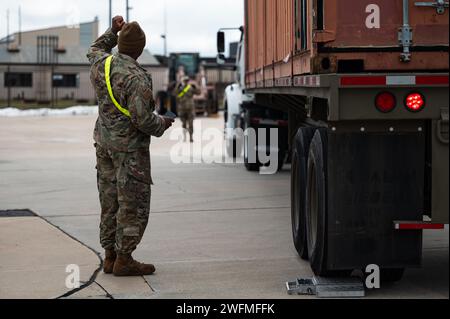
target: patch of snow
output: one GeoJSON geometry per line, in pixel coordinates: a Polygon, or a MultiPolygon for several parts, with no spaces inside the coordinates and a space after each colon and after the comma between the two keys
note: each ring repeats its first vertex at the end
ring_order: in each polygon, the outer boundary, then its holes
{"type": "Polygon", "coordinates": [[[42,117],[65,116],[79,116],[98,115],[98,106],[75,106],[70,108],[62,109],[51,109],[47,108],[26,110],[22,110],[15,108],[0,108],[0,117],[42,117]]]}

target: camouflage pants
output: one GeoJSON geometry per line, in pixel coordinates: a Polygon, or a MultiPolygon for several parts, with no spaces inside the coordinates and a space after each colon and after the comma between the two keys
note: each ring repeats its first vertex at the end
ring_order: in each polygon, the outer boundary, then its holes
{"type": "Polygon", "coordinates": [[[193,111],[179,111],[179,117],[182,122],[182,125],[183,129],[187,130],[192,137],[194,130],[193,124],[194,122],[194,115],[193,111]]]}
{"type": "Polygon", "coordinates": [[[151,192],[150,157],[149,150],[140,150],[135,152],[129,153],[112,152],[96,144],[97,170],[97,179],[101,208],[100,239],[101,244],[104,249],[115,249],[118,253],[125,254],[132,253],[140,242],[147,226],[149,217],[151,192]]]}

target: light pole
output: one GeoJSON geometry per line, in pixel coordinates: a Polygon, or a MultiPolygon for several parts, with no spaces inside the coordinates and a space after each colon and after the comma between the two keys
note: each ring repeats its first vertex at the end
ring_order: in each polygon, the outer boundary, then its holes
{"type": "Polygon", "coordinates": [[[164,7],[164,16],[163,14],[164,20],[164,34],[161,35],[162,40],[163,38],[164,44],[164,57],[168,56],[167,55],[167,4],[165,0],[164,7]]]}
{"type": "Polygon", "coordinates": [[[126,0],[126,21],[127,23],[130,22],[129,11],[133,8],[129,6],[129,0],[126,0]]]}
{"type": "Polygon", "coordinates": [[[164,57],[168,56],[167,55],[167,38],[166,34],[162,34],[164,35],[161,35],[162,40],[163,38],[164,44],[164,57]]]}
{"type": "Polygon", "coordinates": [[[109,25],[111,29],[112,26],[112,0],[109,0],[109,25]]]}
{"type": "Polygon", "coordinates": [[[10,29],[10,14],[9,7],[6,12],[6,16],[7,30],[7,36],[6,40],[7,42],[7,46],[9,49],[10,37],[10,33],[9,35],[10,29]]]}
{"type": "Polygon", "coordinates": [[[19,28],[18,41],[18,45],[21,46],[22,42],[22,31],[21,33],[22,25],[22,21],[21,6],[19,6],[18,12],[19,24],[19,28]]]}

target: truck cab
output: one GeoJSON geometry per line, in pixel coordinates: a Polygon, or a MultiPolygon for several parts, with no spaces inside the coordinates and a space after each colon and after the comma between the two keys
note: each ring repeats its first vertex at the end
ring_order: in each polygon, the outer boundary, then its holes
{"type": "MultiPolygon", "coordinates": [[[[245,36],[244,27],[240,27],[241,37],[237,48],[235,72],[235,83],[226,87],[224,97],[225,140],[228,157],[229,156],[234,158],[244,156],[245,167],[251,171],[258,171],[262,165],[258,159],[253,164],[248,160],[247,155],[250,151],[251,147],[243,135],[236,134],[237,129],[245,130],[251,128],[256,130],[261,129],[269,130],[272,128],[278,128],[280,132],[277,145],[270,145],[270,141],[265,145],[255,145],[258,150],[265,148],[266,152],[274,152],[278,153],[278,168],[281,169],[286,159],[288,147],[286,142],[287,138],[287,113],[271,109],[255,103],[255,95],[250,93],[246,90],[245,79],[246,64],[245,43],[245,36]]],[[[225,47],[225,35],[223,31],[219,31],[217,37],[218,49],[217,64],[223,64],[225,60],[223,55],[225,47]]]]}

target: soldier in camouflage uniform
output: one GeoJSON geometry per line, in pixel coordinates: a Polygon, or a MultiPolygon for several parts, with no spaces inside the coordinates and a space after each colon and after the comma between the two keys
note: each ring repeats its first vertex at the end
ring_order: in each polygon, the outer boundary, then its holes
{"type": "Polygon", "coordinates": [[[91,80],[97,95],[99,106],[99,115],[94,132],[97,162],[98,186],[101,208],[100,241],[105,251],[104,272],[120,276],[150,275],[155,271],[154,265],[137,263],[130,255],[141,241],[149,219],[151,188],[152,183],[150,165],[150,136],[161,137],[172,124],[173,120],[155,115],[151,76],[135,61],[142,53],[145,46],[145,35],[136,22],[126,24],[122,17],[115,17],[111,28],[92,44],[87,56],[91,64],[91,80]],[[110,77],[111,93],[109,92],[106,77],[106,61],[111,55],[111,51],[119,43],[119,52],[113,55],[110,68],[110,77]]]}
{"type": "Polygon", "coordinates": [[[182,78],[182,82],[177,87],[176,93],[177,97],[177,111],[178,115],[182,122],[184,131],[184,139],[186,142],[186,132],[189,132],[190,138],[190,142],[193,143],[193,135],[194,131],[193,124],[195,116],[195,105],[193,96],[201,93],[199,89],[193,84],[189,83],[190,78],[186,76],[182,78]]]}

